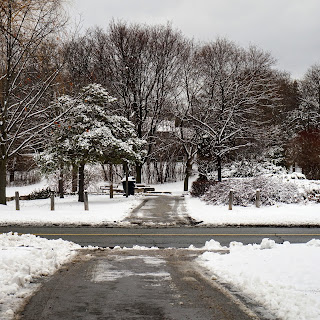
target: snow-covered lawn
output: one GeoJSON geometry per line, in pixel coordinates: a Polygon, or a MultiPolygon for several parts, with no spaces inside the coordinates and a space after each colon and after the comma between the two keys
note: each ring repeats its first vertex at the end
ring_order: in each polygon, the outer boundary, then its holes
{"type": "MultiPolygon", "coordinates": [[[[208,250],[197,259],[198,263],[209,270],[218,280],[234,286],[240,291],[254,299],[278,318],[291,320],[308,319],[320,319],[320,279],[319,275],[320,257],[320,240],[313,240],[305,244],[277,244],[272,240],[264,239],[260,245],[244,245],[232,242],[229,248],[221,247],[219,243],[213,240],[207,242],[204,248],[208,250]],[[230,249],[230,254],[213,253],[209,250],[230,249]]],[[[0,235],[0,319],[11,319],[14,312],[22,302],[36,287],[31,283],[35,277],[52,274],[65,262],[70,261],[81,246],[61,240],[48,240],[30,235],[18,235],[9,233],[0,235]]],[[[89,211],[85,211],[82,203],[78,203],[76,196],[67,196],[63,199],[56,198],[56,211],[50,211],[50,199],[26,201],[21,201],[21,210],[16,212],[13,200],[6,206],[0,206],[0,225],[20,224],[47,225],[54,224],[85,224],[94,225],[114,223],[121,223],[129,213],[131,209],[140,203],[142,198],[117,196],[112,200],[106,195],[89,195],[89,211]]],[[[320,203],[300,204],[280,204],[276,206],[264,206],[260,208],[235,206],[231,212],[227,206],[214,206],[187,195],[185,198],[188,211],[193,218],[204,223],[216,225],[234,224],[239,225],[320,225],[320,203]]],[[[183,182],[155,185],[156,191],[169,191],[176,195],[183,193],[183,182]]],[[[30,185],[27,189],[22,187],[19,194],[27,194],[34,190],[30,185]]],[[[13,189],[8,192],[15,193],[13,189]]]]}
{"type": "Polygon", "coordinates": [[[108,195],[89,195],[89,211],[84,211],[84,204],[77,201],[77,196],[67,196],[63,199],[55,198],[55,211],[50,211],[50,199],[30,200],[20,201],[20,211],[15,211],[15,201],[8,202],[7,206],[0,205],[0,225],[24,224],[33,225],[48,225],[52,224],[65,225],[84,225],[82,224],[93,225],[110,224],[117,223],[122,220],[130,213],[131,209],[138,205],[141,200],[137,197],[125,197],[117,195],[111,200],[108,195]]]}
{"type": "MultiPolygon", "coordinates": [[[[273,240],[265,239],[258,245],[245,245],[235,242],[230,243],[230,254],[223,254],[208,252],[203,253],[197,260],[198,263],[210,271],[213,277],[221,281],[232,285],[264,307],[278,318],[288,320],[303,320],[320,319],[320,278],[319,274],[320,258],[320,240],[312,240],[305,244],[290,244],[288,241],[283,244],[276,244],[273,240]]],[[[205,245],[205,248],[223,249],[217,242],[212,240],[205,245]]]]}
{"type": "Polygon", "coordinates": [[[81,246],[68,241],[58,240],[49,240],[31,235],[20,235],[9,233],[0,235],[0,304],[0,320],[12,319],[14,313],[20,306],[25,298],[31,295],[33,291],[38,287],[31,283],[38,277],[52,275],[61,265],[72,260],[76,255],[81,246]]]}
{"type": "Polygon", "coordinates": [[[42,179],[41,181],[35,184],[28,185],[24,186],[7,186],[6,191],[6,195],[7,197],[11,197],[15,196],[15,192],[18,191],[20,196],[24,196],[28,195],[34,191],[44,189],[48,187],[48,182],[46,179],[42,179]]]}
{"type": "Polygon", "coordinates": [[[232,210],[228,210],[228,206],[209,205],[205,202],[196,197],[186,196],[187,209],[191,217],[199,221],[203,221],[203,224],[210,224],[215,226],[232,225],[277,225],[282,226],[305,225],[320,225],[320,203],[314,203],[310,202],[306,204],[281,204],[270,206],[262,206],[260,209],[253,206],[248,207],[234,206],[232,210]]]}
{"type": "MultiPolygon", "coordinates": [[[[193,219],[204,222],[200,225],[207,224],[216,226],[231,225],[277,225],[281,226],[306,225],[320,225],[320,203],[310,202],[303,204],[289,204],[279,203],[273,206],[262,206],[260,209],[253,206],[248,207],[234,206],[232,210],[228,210],[228,205],[221,206],[211,205],[197,198],[186,195],[185,198],[188,212],[193,219]]],[[[162,185],[153,185],[159,191],[169,191],[176,195],[183,193],[183,181],[172,183],[166,183],[162,185]]],[[[306,189],[311,189],[320,186],[313,181],[303,180],[297,182],[306,189]]],[[[190,184],[196,179],[195,175],[191,180],[190,184]]]]}
{"type": "MultiPolygon", "coordinates": [[[[14,201],[10,201],[7,206],[0,206],[0,225],[21,224],[44,225],[56,224],[61,225],[74,225],[79,224],[96,225],[111,224],[124,225],[123,221],[128,215],[131,209],[138,205],[141,200],[140,196],[131,196],[127,199],[121,195],[115,195],[115,199],[110,199],[108,195],[89,195],[89,211],[85,211],[83,204],[77,201],[77,196],[66,196],[65,199],[55,198],[55,211],[50,211],[50,199],[41,200],[23,201],[20,202],[21,210],[16,212],[14,201]]],[[[198,221],[203,221],[202,225],[209,224],[216,226],[231,225],[276,225],[283,226],[306,225],[320,225],[320,203],[310,202],[306,204],[281,204],[270,206],[263,206],[258,209],[254,206],[244,207],[234,205],[233,210],[228,210],[227,206],[208,205],[202,200],[187,195],[185,196],[187,209],[191,217],[198,221]]],[[[174,195],[179,195],[183,194],[183,181],[178,182],[168,183],[160,185],[152,185],[158,191],[162,192],[166,191],[170,192],[174,195]]],[[[8,195],[13,196],[15,189],[19,191],[21,195],[28,194],[35,190],[39,190],[47,186],[46,181],[43,181],[38,184],[24,187],[11,187],[7,189],[8,195]]],[[[314,181],[303,180],[298,183],[303,184],[305,189],[314,187],[314,181]]],[[[196,179],[196,175],[190,180],[190,184],[196,179]]]]}

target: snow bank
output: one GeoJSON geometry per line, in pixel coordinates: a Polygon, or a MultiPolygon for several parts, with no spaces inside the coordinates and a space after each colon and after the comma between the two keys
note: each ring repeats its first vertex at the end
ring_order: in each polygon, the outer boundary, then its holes
{"type": "Polygon", "coordinates": [[[222,281],[231,284],[263,306],[278,318],[289,320],[316,319],[320,319],[320,278],[319,274],[320,256],[320,240],[312,240],[305,244],[290,244],[288,241],[283,244],[276,244],[273,240],[263,239],[260,245],[244,245],[238,242],[231,242],[229,248],[230,254],[222,254],[211,252],[204,252],[197,260],[198,263],[206,268],[222,281]]]}
{"type": "Polygon", "coordinates": [[[70,261],[77,254],[77,250],[82,247],[71,242],[60,240],[49,240],[31,235],[21,235],[10,233],[0,235],[0,285],[1,289],[0,294],[0,319],[11,319],[19,306],[23,303],[23,299],[29,296],[36,288],[31,282],[36,278],[42,276],[47,276],[53,274],[62,264],[70,261]]]}
{"type": "Polygon", "coordinates": [[[194,245],[191,245],[187,248],[190,250],[202,250],[215,251],[219,251],[228,250],[228,248],[224,246],[221,246],[220,242],[219,242],[215,240],[211,239],[210,241],[206,241],[204,246],[200,248],[195,247],[194,245]]]}

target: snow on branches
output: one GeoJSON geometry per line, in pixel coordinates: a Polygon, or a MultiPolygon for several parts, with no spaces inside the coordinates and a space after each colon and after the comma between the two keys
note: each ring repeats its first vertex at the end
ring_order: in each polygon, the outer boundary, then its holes
{"type": "Polygon", "coordinates": [[[137,137],[133,124],[125,118],[120,116],[111,115],[110,106],[115,99],[101,86],[96,84],[92,84],[82,89],[80,96],[75,98],[68,96],[59,97],[57,104],[57,108],[63,112],[70,108],[69,112],[60,122],[55,124],[52,139],[38,159],[44,171],[51,172],[66,164],[79,166],[79,164],[101,162],[107,162],[120,163],[124,161],[139,161],[141,158],[141,151],[144,141],[137,137]]]}

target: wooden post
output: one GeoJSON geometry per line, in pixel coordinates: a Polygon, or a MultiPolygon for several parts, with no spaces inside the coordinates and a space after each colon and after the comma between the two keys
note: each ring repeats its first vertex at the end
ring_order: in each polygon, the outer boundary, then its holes
{"type": "Polygon", "coordinates": [[[260,189],[257,189],[256,192],[256,207],[259,208],[260,208],[261,203],[260,194],[260,189]]]}
{"type": "Polygon", "coordinates": [[[233,196],[234,198],[233,192],[234,192],[232,188],[229,193],[229,208],[227,209],[232,210],[233,202],[233,196]]]}
{"type": "Polygon", "coordinates": [[[51,211],[54,211],[55,209],[54,194],[54,192],[51,192],[50,197],[50,203],[51,211]]]}
{"type": "Polygon", "coordinates": [[[110,189],[110,198],[113,198],[113,185],[111,182],[110,189]]]}
{"type": "Polygon", "coordinates": [[[19,197],[19,193],[17,190],[15,193],[15,200],[16,210],[18,210],[19,212],[20,208],[19,197]]]}
{"type": "Polygon", "coordinates": [[[88,192],[86,191],[84,191],[84,210],[88,211],[89,210],[88,201],[88,192]]]}

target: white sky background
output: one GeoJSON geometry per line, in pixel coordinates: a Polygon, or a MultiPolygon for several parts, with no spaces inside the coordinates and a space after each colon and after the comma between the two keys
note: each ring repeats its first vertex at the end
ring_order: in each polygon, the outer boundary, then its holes
{"type": "Polygon", "coordinates": [[[82,31],[90,27],[98,26],[106,29],[111,19],[150,24],[165,24],[170,21],[174,28],[181,30],[185,36],[202,41],[213,41],[218,37],[224,37],[246,47],[250,44],[255,44],[264,50],[272,53],[273,57],[277,59],[276,68],[290,72],[293,78],[301,78],[306,71],[312,64],[320,63],[320,0],[314,0],[172,0],[70,0],[68,5],[72,19],[79,19],[81,15],[82,31]]]}

